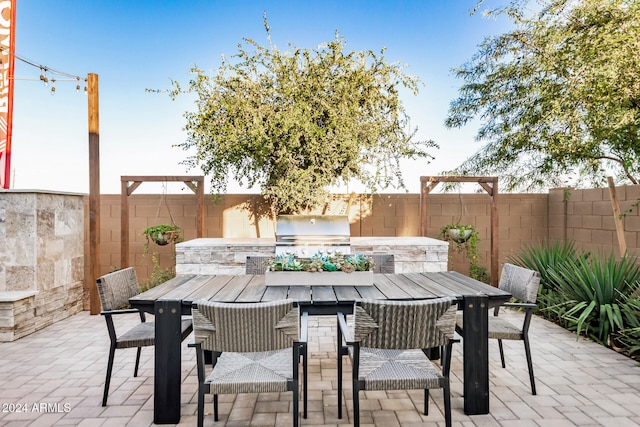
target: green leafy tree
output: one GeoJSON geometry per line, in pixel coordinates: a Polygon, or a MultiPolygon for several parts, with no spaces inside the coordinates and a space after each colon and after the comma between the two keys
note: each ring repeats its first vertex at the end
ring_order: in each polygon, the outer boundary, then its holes
{"type": "Polygon", "coordinates": [[[615,175],[619,182],[638,184],[640,177],[640,4],[637,0],[546,0],[538,2],[539,9],[535,12],[527,11],[528,1],[515,0],[503,9],[485,10],[488,15],[506,16],[512,20],[514,29],[502,35],[486,38],[470,61],[453,71],[465,82],[459,90],[459,97],[452,101],[446,121],[447,127],[460,127],[475,119],[482,121],[476,138],[485,144],[479,151],[450,173],[461,174],[497,174],[503,178],[506,190],[534,190],[553,186],[602,184],[607,175],[615,175]]]}
{"type": "MultiPolygon", "coordinates": [[[[238,45],[238,53],[229,61],[224,58],[216,74],[210,76],[197,66],[191,69],[194,75],[185,91],[197,94],[196,111],[186,113],[187,141],[178,145],[186,150],[195,150],[196,154],[185,161],[190,168],[198,166],[211,178],[212,192],[224,192],[230,177],[247,186],[260,188],[269,208],[268,213],[296,213],[319,206],[326,201],[328,187],[355,179],[365,184],[373,192],[389,187],[404,188],[399,162],[403,158],[432,158],[425,150],[436,145],[431,141],[414,141],[416,129],[411,129],[399,95],[402,86],[417,95],[419,80],[403,73],[404,66],[386,63],[383,48],[379,55],[371,51],[346,52],[344,39],[339,36],[315,49],[302,49],[290,44],[290,51],[280,51],[271,42],[268,23],[264,17],[269,48],[248,39],[238,45]]],[[[182,91],[179,84],[174,82],[174,95],[182,91]]]]}

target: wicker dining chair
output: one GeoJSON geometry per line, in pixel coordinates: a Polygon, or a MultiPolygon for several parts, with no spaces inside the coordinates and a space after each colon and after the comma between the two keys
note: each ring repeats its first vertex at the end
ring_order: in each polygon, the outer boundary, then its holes
{"type": "MultiPolygon", "coordinates": [[[[133,348],[137,347],[134,375],[137,378],[141,352],[141,348],[145,346],[153,346],[155,342],[155,323],[146,321],[145,313],[136,309],[128,308],[128,299],[139,294],[140,290],[136,274],[133,266],[101,276],[97,280],[97,287],[102,307],[101,315],[105,316],[110,342],[110,346],[103,397],[102,406],[106,406],[116,349],[133,348]],[[124,314],[138,314],[141,322],[129,330],[119,335],[117,333],[113,316],[124,314]]],[[[191,319],[183,319],[182,324],[182,339],[186,338],[192,330],[192,324],[191,319]]]]}
{"type": "MultiPolygon", "coordinates": [[[[225,394],[276,392],[293,391],[293,427],[299,426],[299,364],[302,354],[306,354],[307,338],[307,313],[300,314],[300,308],[294,305],[291,299],[262,303],[224,303],[205,301],[196,301],[192,310],[194,325],[194,342],[188,345],[196,349],[198,385],[197,426],[202,427],[204,422],[204,399],[206,394],[213,394],[214,420],[219,421],[218,404],[218,394],[225,394]],[[210,374],[205,373],[204,351],[210,351],[213,356],[213,364],[210,374]]],[[[307,418],[307,363],[306,356],[303,360],[303,417],[307,418]]]]}
{"type": "Polygon", "coordinates": [[[355,427],[359,426],[359,390],[401,390],[424,389],[424,414],[428,415],[429,389],[443,388],[445,421],[447,427],[451,427],[451,407],[449,374],[456,315],[455,297],[447,297],[436,299],[405,301],[385,301],[368,299],[357,302],[354,308],[353,329],[348,328],[344,315],[338,313],[338,418],[342,418],[342,356],[349,356],[352,366],[353,419],[355,427]],[[444,350],[439,370],[428,357],[429,349],[443,346],[444,350]]]}
{"type": "MultiPolygon", "coordinates": [[[[489,316],[488,329],[488,338],[498,340],[502,368],[506,367],[502,340],[523,340],[532,394],[536,396],[536,390],[528,331],[536,304],[538,289],[541,277],[539,272],[507,263],[503,267],[499,283],[499,288],[511,293],[514,298],[523,302],[509,302],[495,308],[493,316],[489,316]],[[501,307],[513,307],[525,310],[523,324],[519,326],[499,317],[499,311],[501,307]]],[[[462,316],[458,315],[456,326],[457,332],[464,336],[464,327],[462,316]]]]}

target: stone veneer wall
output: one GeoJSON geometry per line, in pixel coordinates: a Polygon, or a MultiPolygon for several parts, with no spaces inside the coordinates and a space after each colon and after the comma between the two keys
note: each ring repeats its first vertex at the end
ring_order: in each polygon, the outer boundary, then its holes
{"type": "Polygon", "coordinates": [[[34,332],[82,310],[84,270],[84,195],[38,191],[0,190],[0,269],[0,341],[11,341],[34,332]]]}
{"type": "MultiPolygon", "coordinates": [[[[202,238],[179,243],[176,247],[176,274],[245,274],[247,256],[262,257],[273,257],[275,253],[275,239],[257,238],[232,239],[218,238],[202,238]]],[[[384,254],[394,254],[395,273],[435,272],[446,271],[448,262],[448,243],[437,239],[421,237],[351,237],[351,253],[355,253],[367,255],[384,254]]]]}

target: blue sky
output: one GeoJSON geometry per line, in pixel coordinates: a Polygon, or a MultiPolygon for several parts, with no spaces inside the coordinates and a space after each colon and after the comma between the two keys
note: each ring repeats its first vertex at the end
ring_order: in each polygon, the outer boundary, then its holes
{"type": "MultiPolygon", "coordinates": [[[[419,95],[403,94],[403,102],[420,139],[433,139],[441,148],[432,152],[434,162],[405,162],[402,167],[409,192],[419,192],[419,176],[437,174],[454,166],[481,147],[474,139],[476,127],[471,125],[459,130],[448,130],[443,125],[449,104],[455,98],[461,82],[453,77],[451,69],[469,60],[484,37],[508,30],[508,23],[469,15],[477,0],[352,1],[343,0],[301,1],[125,0],[17,0],[16,37],[16,54],[40,65],[82,77],[95,72],[99,78],[101,193],[119,194],[121,175],[201,175],[198,169],[188,170],[180,163],[188,154],[171,146],[185,141],[183,112],[193,109],[193,98],[183,95],[173,102],[167,95],[148,93],[144,89],[169,89],[171,79],[187,83],[192,64],[208,70],[217,70],[222,55],[231,57],[245,36],[267,46],[262,13],[267,12],[273,42],[281,50],[286,50],[289,42],[301,48],[312,48],[334,38],[336,29],[346,39],[348,50],[379,50],[386,46],[386,60],[408,65],[404,72],[419,77],[423,83],[419,95]]],[[[57,82],[55,96],[38,79],[41,71],[16,60],[12,163],[14,188],[64,191],[85,193],[89,192],[87,97],[75,90],[76,82],[57,82]]],[[[231,184],[227,190],[232,193],[253,191],[231,184]]],[[[486,0],[486,7],[502,5],[506,1],[486,0]]],[[[153,184],[145,184],[139,191],[154,192],[153,184]]],[[[170,184],[168,192],[182,191],[177,184],[170,184]]],[[[343,191],[361,191],[357,185],[351,185],[343,191]]]]}

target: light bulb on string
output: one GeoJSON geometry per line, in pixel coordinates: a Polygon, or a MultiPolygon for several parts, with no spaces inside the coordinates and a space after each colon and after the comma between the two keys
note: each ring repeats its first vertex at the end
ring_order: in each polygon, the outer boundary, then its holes
{"type": "Polygon", "coordinates": [[[46,76],[43,71],[40,76],[40,80],[44,82],[45,87],[48,87],[48,84],[49,80],[47,76],[46,76]]]}
{"type": "Polygon", "coordinates": [[[51,79],[51,84],[52,82],[51,89],[51,95],[55,95],[55,93],[56,89],[54,85],[55,85],[55,81],[56,81],[55,79],[51,79]]]}
{"type": "Polygon", "coordinates": [[[76,93],[79,93],[80,89],[80,79],[79,77],[77,78],[76,93]]]}

